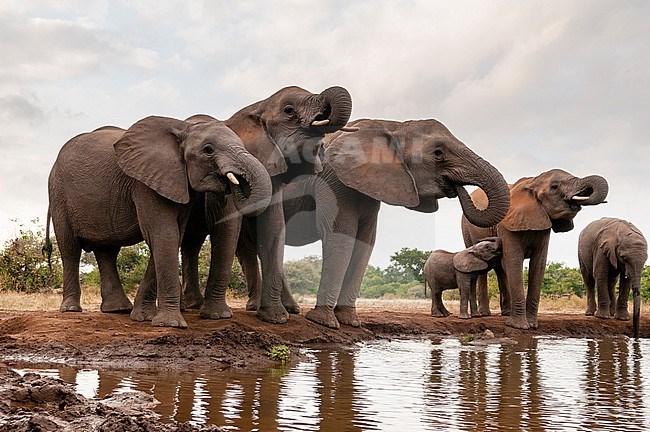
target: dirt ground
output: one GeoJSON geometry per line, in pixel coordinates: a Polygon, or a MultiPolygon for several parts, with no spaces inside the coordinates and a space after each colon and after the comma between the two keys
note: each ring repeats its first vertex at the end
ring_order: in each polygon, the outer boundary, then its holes
{"type": "MultiPolygon", "coordinates": [[[[490,329],[497,338],[542,335],[569,337],[599,337],[613,335],[632,335],[631,322],[624,322],[613,319],[603,320],[578,314],[541,314],[539,330],[521,331],[505,326],[505,318],[499,315],[463,320],[456,317],[434,318],[423,312],[397,309],[385,310],[376,307],[371,309],[359,309],[363,327],[357,328],[344,326],[339,330],[328,329],[306,320],[303,315],[291,315],[287,324],[275,325],[262,322],[253,313],[235,308],[233,318],[221,320],[201,320],[196,311],[186,311],[184,315],[189,325],[189,329],[155,328],[151,324],[131,321],[128,315],[104,314],[96,311],[77,313],[0,311],[0,360],[56,361],[78,366],[104,368],[156,368],[191,370],[212,370],[230,367],[245,368],[263,367],[272,363],[267,354],[272,346],[283,344],[291,348],[293,360],[298,360],[299,348],[323,344],[341,344],[348,345],[363,341],[404,337],[417,337],[422,338],[466,335],[470,333],[478,334],[490,329]]],[[[650,337],[650,317],[642,313],[640,337],[650,337]]]]}
{"type": "MultiPolygon", "coordinates": [[[[151,408],[157,403],[151,395],[140,392],[111,396],[101,400],[89,400],[75,393],[74,387],[60,380],[28,373],[22,377],[10,369],[14,361],[56,362],[74,366],[101,368],[152,368],[202,371],[229,368],[261,368],[273,363],[267,353],[271,347],[282,344],[290,346],[292,361],[300,359],[300,348],[326,344],[350,345],[362,341],[408,337],[415,338],[465,337],[469,334],[479,335],[473,343],[511,342],[523,335],[546,335],[568,337],[599,337],[631,334],[631,323],[614,320],[602,320],[576,313],[569,314],[547,313],[540,316],[540,329],[532,331],[521,331],[505,326],[505,318],[498,315],[461,321],[458,317],[434,318],[422,310],[390,304],[390,308],[373,307],[359,310],[363,325],[359,328],[344,326],[339,330],[328,329],[306,320],[303,315],[292,315],[285,325],[264,324],[251,312],[235,309],[233,318],[222,320],[200,320],[196,311],[184,312],[189,329],[155,328],[149,323],[132,322],[128,315],[112,315],[94,311],[79,313],[63,313],[51,311],[0,311],[0,431],[57,431],[190,432],[219,431],[223,429],[212,425],[196,426],[189,423],[161,423],[151,408]]],[[[640,336],[650,338],[650,317],[642,315],[640,336]]]]}

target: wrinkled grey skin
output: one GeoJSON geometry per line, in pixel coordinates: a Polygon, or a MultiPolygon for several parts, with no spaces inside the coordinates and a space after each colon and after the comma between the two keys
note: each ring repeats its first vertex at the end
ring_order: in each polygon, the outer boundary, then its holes
{"type": "Polygon", "coordinates": [[[165,117],[147,117],[125,130],[114,127],[106,127],[76,136],[63,146],[50,173],[48,223],[51,215],[63,263],[64,278],[61,311],[80,311],[79,259],[82,249],[95,252],[101,277],[102,312],[128,312],[132,305],[123,292],[116,268],[116,258],[121,246],[132,245],[145,239],[151,251],[151,257],[144,279],[138,292],[131,317],[139,321],[145,315],[156,326],[187,327],[180,311],[180,287],[178,277],[178,250],[194,196],[198,192],[211,191],[222,194],[235,191],[235,201],[242,210],[253,200],[263,206],[271,197],[271,182],[263,166],[245,150],[240,139],[222,123],[217,121],[196,125],[165,117]],[[246,197],[224,177],[228,173],[249,180],[254,192],[246,197]],[[149,286],[154,287],[147,296],[149,286]]]}
{"type": "MultiPolygon", "coordinates": [[[[540,295],[545,269],[551,229],[555,232],[565,232],[573,229],[573,219],[584,205],[597,205],[604,202],[608,192],[608,184],[604,178],[596,175],[579,178],[559,169],[554,169],[533,177],[522,178],[511,186],[510,209],[502,221],[496,226],[489,228],[476,227],[463,216],[461,224],[465,245],[470,246],[486,236],[497,236],[501,238],[503,246],[503,253],[500,261],[495,266],[501,297],[501,314],[507,316],[506,325],[522,329],[536,329],[538,325],[538,310],[540,295]],[[524,291],[523,271],[523,261],[529,258],[528,287],[527,292],[524,291]]],[[[486,274],[478,277],[479,312],[483,315],[490,315],[486,274]]],[[[478,208],[485,205],[486,197],[478,190],[471,195],[478,208]]]]}
{"type": "Polygon", "coordinates": [[[633,322],[634,336],[638,337],[640,306],[641,274],[648,257],[646,240],[640,230],[631,223],[624,220],[613,218],[603,218],[592,222],[580,232],[578,247],[578,256],[581,273],[586,287],[588,305],[585,315],[594,315],[600,318],[609,319],[611,315],[620,320],[629,320],[629,314],[627,306],[630,288],[633,294],[633,322]],[[615,296],[615,286],[619,278],[619,295],[617,300],[615,296]],[[595,297],[595,291],[599,297],[597,303],[595,297]]]}
{"type": "Polygon", "coordinates": [[[298,176],[319,173],[322,169],[319,153],[325,134],[337,131],[345,126],[351,113],[352,103],[349,93],[342,87],[331,87],[316,95],[297,87],[286,87],[266,99],[241,109],[224,123],[242,139],[247,150],[263,163],[272,179],[273,197],[270,206],[255,218],[240,218],[230,202],[206,193],[204,208],[194,210],[182,247],[184,290],[184,304],[186,308],[200,308],[200,317],[214,319],[232,317],[232,312],[224,299],[242,223],[254,231],[258,241],[253,248],[260,258],[262,265],[262,279],[257,306],[257,316],[264,321],[272,323],[285,323],[289,313],[299,313],[300,309],[283,282],[283,256],[285,240],[285,221],[282,203],[284,185],[298,176]],[[211,234],[211,265],[204,298],[200,293],[198,285],[198,254],[207,234],[211,234]]]}
{"type": "Polygon", "coordinates": [[[445,290],[458,288],[460,293],[460,310],[459,317],[465,319],[481,316],[478,310],[476,299],[476,284],[478,275],[485,274],[493,268],[502,251],[501,240],[497,237],[488,237],[462,251],[454,253],[443,250],[437,250],[431,253],[425,263],[423,271],[425,282],[425,293],[427,283],[430,287],[432,302],[431,315],[435,317],[445,317],[451,315],[442,302],[442,292],[445,290]],[[469,302],[471,315],[467,311],[469,302]]]}
{"type": "MultiPolygon", "coordinates": [[[[424,212],[435,212],[438,207],[437,199],[459,197],[464,213],[476,223],[489,226],[501,220],[509,207],[509,191],[506,182],[496,169],[469,149],[437,120],[423,120],[402,122],[363,119],[352,122],[347,126],[360,129],[354,132],[341,132],[326,136],[324,148],[325,165],[322,173],[286,185],[284,192],[284,214],[287,228],[286,241],[288,245],[299,246],[322,240],[323,265],[316,306],[306,314],[306,319],[331,328],[339,328],[341,324],[359,326],[360,322],[356,311],[356,301],[374,243],[380,202],[397,205],[424,212]],[[463,186],[468,184],[482,187],[490,197],[490,207],[482,212],[475,208],[463,186]]],[[[254,238],[242,236],[237,252],[249,286],[249,308],[254,308],[259,290],[254,238]]],[[[244,229],[243,234],[250,233],[251,229],[244,229]]]]}

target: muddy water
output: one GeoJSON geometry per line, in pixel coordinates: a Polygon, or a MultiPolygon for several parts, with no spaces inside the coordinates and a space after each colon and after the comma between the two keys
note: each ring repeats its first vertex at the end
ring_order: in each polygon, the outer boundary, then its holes
{"type": "MultiPolygon", "coordinates": [[[[650,340],[637,342],[624,338],[597,339],[530,338],[515,344],[465,345],[455,339],[431,341],[398,341],[371,343],[347,349],[316,349],[308,351],[309,360],[289,367],[252,372],[232,371],[199,374],[153,371],[78,370],[64,367],[38,370],[76,384],[78,392],[88,397],[99,397],[135,389],[152,393],[161,403],[156,410],[165,421],[190,421],[196,424],[210,423],[241,431],[314,430],[342,432],[374,430],[399,431],[470,430],[600,430],[637,431],[650,429],[650,340]]],[[[35,369],[33,365],[16,365],[22,371],[35,369]]]]}

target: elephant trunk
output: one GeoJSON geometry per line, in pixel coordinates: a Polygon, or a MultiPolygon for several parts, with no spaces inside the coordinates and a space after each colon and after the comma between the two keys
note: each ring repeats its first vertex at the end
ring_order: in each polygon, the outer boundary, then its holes
{"type": "Polygon", "coordinates": [[[583,206],[588,205],[597,205],[605,202],[608,192],[608,184],[604,177],[596,175],[592,175],[590,176],[579,179],[576,186],[577,189],[570,199],[583,206]]]}
{"type": "Polygon", "coordinates": [[[260,214],[266,209],[270,202],[272,195],[272,184],[268,173],[262,163],[253,156],[245,152],[236,152],[234,168],[228,171],[227,175],[237,210],[244,215],[252,217],[260,214]]]}
{"type": "Polygon", "coordinates": [[[315,96],[319,103],[318,110],[310,120],[310,125],[320,134],[335,132],[345,126],[349,120],[352,110],[352,100],[350,94],[345,88],[335,86],[327,89],[315,96]]]}
{"type": "Polygon", "coordinates": [[[450,179],[454,182],[454,188],[457,194],[464,214],[468,221],[474,225],[485,228],[493,226],[500,222],[509,210],[510,202],[510,190],[505,180],[499,171],[486,161],[477,156],[473,156],[476,158],[474,165],[475,173],[468,179],[450,179]],[[487,196],[488,200],[488,206],[484,209],[478,209],[465,189],[462,184],[468,184],[477,186],[483,190],[487,196]]]}
{"type": "Polygon", "coordinates": [[[641,299],[640,290],[640,277],[634,276],[632,279],[633,308],[633,330],[634,338],[639,338],[640,314],[641,299]]]}

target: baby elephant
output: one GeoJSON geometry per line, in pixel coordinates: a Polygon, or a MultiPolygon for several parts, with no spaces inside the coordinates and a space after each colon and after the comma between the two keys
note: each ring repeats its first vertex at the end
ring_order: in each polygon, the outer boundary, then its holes
{"type": "Polygon", "coordinates": [[[624,220],[613,218],[603,218],[589,224],[579,235],[578,256],[580,268],[586,289],[588,303],[586,314],[608,319],[611,315],[620,320],[629,320],[627,305],[628,298],[631,287],[633,294],[633,320],[634,336],[638,337],[640,306],[641,274],[648,256],[646,240],[638,228],[631,223],[624,220]],[[618,302],[615,297],[615,287],[616,281],[620,276],[618,302]],[[595,301],[595,289],[598,294],[598,302],[595,301]]]}
{"type": "Polygon", "coordinates": [[[476,298],[476,284],[478,275],[486,273],[493,268],[502,250],[501,238],[495,237],[488,237],[481,240],[474,245],[460,252],[453,253],[442,250],[437,250],[431,253],[424,266],[425,290],[427,282],[431,288],[432,306],[431,315],[437,317],[444,317],[450,314],[446,309],[442,301],[442,294],[443,290],[458,288],[460,292],[460,318],[467,318],[479,316],[476,298]],[[468,299],[470,304],[471,317],[468,313],[468,299]]]}

